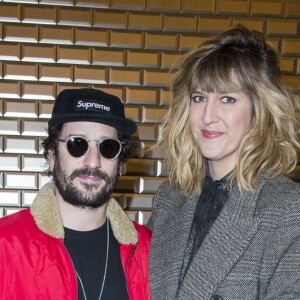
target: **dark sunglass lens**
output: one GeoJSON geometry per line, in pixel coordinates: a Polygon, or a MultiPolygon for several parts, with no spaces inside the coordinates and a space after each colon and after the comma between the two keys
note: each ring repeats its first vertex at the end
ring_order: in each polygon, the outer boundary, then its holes
{"type": "Polygon", "coordinates": [[[74,157],[80,157],[84,155],[87,151],[89,146],[87,141],[85,139],[78,137],[71,137],[70,139],[69,137],[67,144],[67,148],[70,154],[74,157]]]}
{"type": "Polygon", "coordinates": [[[121,147],[118,141],[111,139],[106,139],[99,144],[99,150],[102,156],[108,159],[113,159],[117,157],[120,152],[121,148],[121,147]]]}

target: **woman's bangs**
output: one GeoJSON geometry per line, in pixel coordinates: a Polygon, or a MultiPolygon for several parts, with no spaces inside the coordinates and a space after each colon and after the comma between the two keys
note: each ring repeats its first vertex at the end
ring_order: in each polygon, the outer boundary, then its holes
{"type": "Polygon", "coordinates": [[[223,55],[222,55],[209,58],[204,61],[200,61],[195,70],[193,70],[192,79],[192,83],[191,87],[193,91],[200,89],[206,92],[211,93],[215,92],[220,94],[224,93],[233,92],[240,92],[242,88],[238,79],[239,77],[239,69],[236,64],[231,57],[227,57],[223,55]]]}

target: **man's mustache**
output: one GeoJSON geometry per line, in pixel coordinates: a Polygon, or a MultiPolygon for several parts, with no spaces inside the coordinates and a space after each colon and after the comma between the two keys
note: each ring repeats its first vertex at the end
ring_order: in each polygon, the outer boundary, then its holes
{"type": "Polygon", "coordinates": [[[76,177],[83,176],[92,176],[101,178],[105,180],[105,181],[109,180],[109,177],[107,173],[106,173],[101,170],[97,169],[82,168],[80,169],[75,169],[69,177],[70,181],[71,180],[75,179],[76,177]]]}

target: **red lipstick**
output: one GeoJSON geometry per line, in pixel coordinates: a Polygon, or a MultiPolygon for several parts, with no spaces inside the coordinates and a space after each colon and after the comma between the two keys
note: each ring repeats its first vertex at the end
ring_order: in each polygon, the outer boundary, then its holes
{"type": "Polygon", "coordinates": [[[219,137],[223,135],[223,133],[218,131],[202,130],[201,130],[203,137],[204,137],[208,139],[218,138],[219,137]]]}

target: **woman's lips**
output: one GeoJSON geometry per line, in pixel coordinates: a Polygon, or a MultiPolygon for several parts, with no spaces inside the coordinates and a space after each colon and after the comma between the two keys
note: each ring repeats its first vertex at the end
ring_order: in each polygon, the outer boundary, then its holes
{"type": "Polygon", "coordinates": [[[201,130],[203,137],[207,138],[208,139],[218,138],[219,137],[223,135],[223,132],[215,131],[205,130],[201,130]]]}

